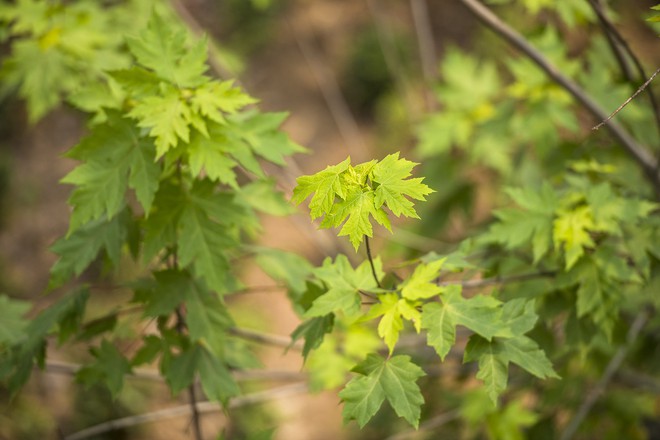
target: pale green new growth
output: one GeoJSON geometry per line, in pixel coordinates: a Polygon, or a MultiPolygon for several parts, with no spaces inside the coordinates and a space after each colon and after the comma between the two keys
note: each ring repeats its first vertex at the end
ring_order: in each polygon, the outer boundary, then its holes
{"type": "Polygon", "coordinates": [[[374,160],[354,166],[350,165],[350,157],[336,166],[331,166],[313,175],[299,177],[293,193],[292,202],[299,204],[313,194],[309,206],[311,219],[324,217],[319,227],[324,228],[338,227],[343,224],[338,236],[348,235],[356,251],[365,236],[373,237],[372,217],[379,224],[391,230],[390,220],[382,207],[387,207],[394,215],[419,218],[410,199],[425,201],[425,196],[434,191],[422,182],[423,178],[409,178],[416,163],[399,158],[399,152],[386,156],[380,163],[374,160]]]}

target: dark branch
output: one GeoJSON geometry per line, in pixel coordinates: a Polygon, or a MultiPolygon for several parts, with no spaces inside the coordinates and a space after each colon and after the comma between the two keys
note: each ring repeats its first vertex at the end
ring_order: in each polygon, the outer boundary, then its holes
{"type": "Polygon", "coordinates": [[[521,282],[535,279],[555,276],[558,273],[555,271],[543,271],[531,273],[506,276],[501,276],[489,278],[460,281],[445,281],[437,283],[440,286],[460,285],[464,288],[479,288],[494,285],[505,284],[517,282],[521,282]]]}
{"type": "MultiPolygon", "coordinates": [[[[646,80],[648,77],[639,59],[618,30],[607,16],[600,0],[588,0],[592,8],[596,14],[605,32],[605,34],[624,76],[630,84],[637,85],[642,81],[646,80]],[[625,51],[632,61],[640,78],[636,81],[621,51],[625,51]]],[[[652,88],[646,88],[647,95],[653,112],[654,113],[656,126],[660,133],[660,108],[652,88]]]]}
{"type": "MultiPolygon", "coordinates": [[[[608,115],[580,86],[561,72],[540,52],[529,43],[525,38],[503,21],[489,9],[477,0],[460,0],[473,14],[489,28],[523,53],[539,66],[550,78],[568,92],[587,110],[599,121],[606,120],[608,115]]],[[[660,179],[657,172],[657,161],[647,148],[637,143],[628,132],[613,120],[608,120],[605,124],[612,134],[621,144],[629,154],[640,166],[653,186],[656,194],[660,195],[660,179]]]]}
{"type": "Polygon", "coordinates": [[[376,272],[374,264],[370,247],[369,237],[365,235],[364,237],[365,239],[366,249],[367,255],[371,268],[372,274],[376,283],[376,285],[380,288],[382,288],[376,272]]]}
{"type": "MultiPolygon", "coordinates": [[[[188,404],[148,413],[127,417],[106,422],[90,427],[73,434],[66,437],[66,440],[84,440],[101,434],[157,421],[179,417],[186,416],[191,413],[191,408],[188,404]]],[[[236,408],[280,398],[288,397],[306,392],[309,389],[305,383],[296,383],[258,392],[235,398],[228,404],[229,408],[236,408]]],[[[219,411],[222,409],[219,404],[212,402],[197,402],[195,408],[200,414],[219,411]]]]}
{"type": "MultiPolygon", "coordinates": [[[[188,391],[190,402],[189,401],[192,417],[191,423],[192,423],[195,440],[203,440],[203,436],[201,428],[200,415],[197,409],[197,401],[194,383],[193,383],[188,387],[188,391]]],[[[184,333],[186,325],[184,315],[183,307],[182,305],[176,308],[177,323],[176,324],[177,331],[182,334],[184,333]]]]}

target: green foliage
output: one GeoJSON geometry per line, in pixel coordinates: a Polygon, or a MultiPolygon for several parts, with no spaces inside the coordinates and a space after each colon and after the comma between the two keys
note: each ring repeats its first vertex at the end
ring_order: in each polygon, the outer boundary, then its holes
{"type": "MultiPolygon", "coordinates": [[[[636,327],[643,310],[658,306],[660,226],[655,182],[648,182],[624,149],[604,132],[586,135],[587,119],[568,93],[524,54],[514,56],[487,42],[488,58],[450,48],[442,58],[436,96],[442,110],[429,112],[417,127],[419,145],[408,154],[423,157],[425,172],[438,194],[412,173],[417,164],[395,153],[353,166],[350,158],[312,175],[298,177],[291,200],[296,206],[309,199],[310,218],[348,238],[355,249],[373,233],[373,221],[392,231],[392,216],[421,219],[423,230],[436,235],[448,219],[470,234],[455,252],[424,242],[435,251],[393,264],[367,252],[367,260],[353,264],[346,255],[328,256],[318,268],[299,255],[249,244],[260,231],[260,214],[289,215],[293,210],[261,164],[286,166],[286,157],[305,150],[279,130],[287,114],[258,112],[255,100],[231,80],[220,81],[207,73],[208,39],[195,39],[159,2],[137,1],[101,3],[22,0],[0,6],[1,37],[11,51],[1,67],[2,94],[15,90],[25,101],[33,123],[64,100],[90,116],[89,132],[66,156],[81,163],[61,181],[72,186],[69,231],[50,248],[59,257],[51,269],[48,289],[58,291],[58,299],[28,320],[26,303],[0,295],[0,379],[13,395],[27,382],[34,366],[44,367],[50,346],[72,340],[84,344],[90,353],[75,378],[88,387],[102,382],[116,399],[124,388],[124,376],[140,365],[154,364],[174,395],[198,382],[207,398],[225,405],[243,392],[233,372],[258,365],[251,350],[242,341],[227,296],[246,289],[238,280],[237,260],[255,262],[268,276],[287,287],[293,308],[303,320],[290,337],[299,341],[312,390],[341,387],[344,423],[355,420],[361,429],[377,418],[385,402],[412,427],[419,428],[423,413],[446,406],[459,407],[458,438],[487,436],[493,439],[554,438],[566,417],[570,417],[624,349],[628,352],[614,393],[609,389],[582,425],[627,436],[653,415],[651,397],[627,387],[626,376],[655,378],[656,319],[652,314],[647,329],[636,327]],[[130,301],[118,294],[99,316],[87,303],[95,303],[97,272],[113,287],[133,293],[130,301]],[[137,336],[131,328],[154,322],[153,331],[137,336]],[[113,276],[124,265],[121,286],[113,276]],[[117,37],[114,28],[125,29],[127,37],[117,37]],[[431,195],[427,208],[416,205],[431,195]],[[126,338],[134,349],[123,349],[126,338]]],[[[618,69],[629,61],[611,57],[607,39],[594,37],[596,16],[588,1],[493,0],[514,17],[521,13],[525,38],[564,76],[571,78],[601,107],[613,110],[639,86],[618,69]]],[[[653,111],[636,99],[615,120],[643,149],[658,142],[653,111]]],[[[268,2],[254,2],[255,7],[270,9],[268,2]]]]}
{"type": "Polygon", "coordinates": [[[329,166],[324,170],[310,176],[298,177],[292,200],[295,204],[299,204],[313,194],[310,204],[310,215],[312,219],[324,217],[319,227],[324,228],[338,227],[343,224],[338,236],[347,235],[357,252],[364,236],[373,237],[373,229],[370,216],[379,224],[391,230],[391,226],[384,205],[397,216],[418,218],[413,202],[408,198],[425,201],[425,196],[433,192],[428,186],[422,183],[423,178],[409,178],[411,171],[417,164],[399,157],[399,152],[389,155],[379,162],[374,160],[351,167],[349,158],[337,165],[329,166]]]}
{"type": "MultiPolygon", "coordinates": [[[[258,158],[283,166],[285,157],[303,150],[278,130],[287,114],[263,114],[245,107],[257,102],[230,81],[218,81],[206,75],[207,39],[195,41],[166,15],[156,12],[138,35],[112,41],[121,63],[93,65],[94,81],[85,81],[71,73],[75,95],[64,80],[58,89],[47,84],[29,85],[35,81],[12,67],[24,62],[20,46],[37,42],[17,40],[5,74],[20,77],[33,119],[42,116],[62,95],[92,116],[89,134],[66,154],[81,163],[61,181],[74,187],[69,202],[72,207],[69,232],[51,247],[59,258],[52,267],[49,289],[61,289],[83,274],[101,257],[110,273],[131,256],[137,277],[123,283],[134,292],[132,301],[142,312],[142,325],[155,318],[158,332],[136,339],[143,344],[132,357],[114,345],[122,319],[122,306],[90,321],[85,306],[90,293],[85,289],[68,293],[28,323],[22,319],[26,305],[0,297],[12,319],[1,319],[0,344],[3,354],[0,377],[14,393],[28,380],[34,362],[43,367],[47,337],[55,333],[60,344],[73,337],[90,343],[91,360],[77,372],[77,380],[88,386],[102,382],[116,398],[124,386],[123,378],[134,366],[155,362],[174,395],[199,380],[206,396],[223,404],[241,391],[229,370],[255,367],[252,355],[229,332],[235,325],[223,296],[239,289],[231,263],[246,252],[245,240],[255,236],[260,228],[256,210],[276,215],[286,215],[292,210],[262,170],[258,158]],[[250,179],[237,178],[239,166],[248,171],[250,179]],[[49,87],[48,94],[39,94],[39,87],[49,87]]],[[[96,3],[49,4],[26,1],[2,8],[0,18],[12,22],[12,30],[27,38],[47,34],[48,46],[39,48],[44,57],[65,56],[57,51],[63,48],[56,25],[61,14],[101,14],[96,3]],[[34,22],[27,24],[26,9],[32,8],[34,22]],[[42,22],[43,15],[52,15],[52,21],[42,22]]],[[[286,271],[271,264],[269,271],[276,277],[304,290],[286,271]]],[[[89,39],[94,36],[83,32],[76,38],[89,39]]],[[[51,66],[57,82],[57,69],[51,66]]]]}
{"type": "Polygon", "coordinates": [[[352,371],[361,375],[352,379],[339,394],[340,398],[344,401],[344,421],[355,419],[362,428],[370,420],[386,399],[400,417],[404,418],[413,426],[418,427],[420,412],[420,407],[424,400],[416,380],[425,374],[418,366],[411,362],[410,357],[401,355],[385,359],[371,353],[365,361],[357,365],[352,371]]]}

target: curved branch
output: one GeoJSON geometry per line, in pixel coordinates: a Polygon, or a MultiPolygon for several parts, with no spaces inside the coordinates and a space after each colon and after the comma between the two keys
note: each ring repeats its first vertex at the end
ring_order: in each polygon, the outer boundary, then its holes
{"type": "Polygon", "coordinates": [[[445,281],[437,283],[440,286],[460,285],[464,288],[479,288],[494,285],[526,281],[541,278],[552,277],[556,275],[558,271],[541,271],[531,273],[506,276],[500,276],[489,278],[477,279],[461,281],[445,281]]]}
{"type": "MultiPolygon", "coordinates": [[[[539,66],[553,81],[562,87],[568,92],[587,110],[599,121],[606,120],[609,115],[576,83],[561,72],[540,52],[534,47],[520,34],[503,21],[489,9],[477,0],[460,0],[473,14],[489,28],[523,53],[539,66]]],[[[660,196],[660,180],[657,170],[657,161],[647,148],[637,143],[627,131],[616,122],[609,119],[605,124],[612,134],[621,144],[629,154],[640,166],[653,186],[656,194],[660,196]]]]}
{"type": "MultiPolygon", "coordinates": [[[[84,440],[104,433],[161,420],[168,419],[190,415],[192,410],[189,404],[147,413],[113,420],[106,422],[87,428],[65,437],[65,440],[84,440]]],[[[264,391],[257,392],[232,399],[227,408],[236,408],[246,406],[252,404],[286,397],[307,392],[308,388],[305,383],[296,383],[264,391]]],[[[206,401],[207,402],[197,402],[195,406],[196,411],[200,414],[212,412],[221,411],[222,407],[218,403],[206,401]]]]}
{"type": "MultiPolygon", "coordinates": [[[[648,76],[640,61],[630,46],[607,16],[600,0],[587,0],[596,14],[604,30],[609,43],[616,58],[627,81],[634,85],[638,85],[642,81],[646,80],[648,76]],[[628,65],[623,57],[622,51],[626,53],[630,58],[636,69],[640,78],[640,81],[635,81],[628,65]]],[[[660,108],[652,89],[643,85],[640,90],[646,88],[647,95],[649,99],[650,105],[655,117],[656,127],[660,133],[660,108]]]]}

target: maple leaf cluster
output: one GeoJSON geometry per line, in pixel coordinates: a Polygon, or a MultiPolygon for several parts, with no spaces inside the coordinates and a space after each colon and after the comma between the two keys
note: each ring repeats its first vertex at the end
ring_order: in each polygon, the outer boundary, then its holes
{"type": "Polygon", "coordinates": [[[373,237],[373,228],[370,218],[391,231],[391,224],[384,206],[395,215],[415,218],[419,218],[414,208],[414,203],[411,199],[424,201],[426,196],[434,191],[422,182],[424,178],[410,178],[412,169],[418,164],[401,158],[398,152],[389,155],[380,161],[375,160],[352,166],[349,158],[338,164],[327,168],[313,175],[302,176],[297,179],[298,184],[294,189],[292,201],[298,205],[313,194],[309,206],[311,219],[323,217],[320,227],[325,228],[337,227],[343,224],[338,236],[348,236],[355,249],[359,248],[364,236],[373,237]]]}

